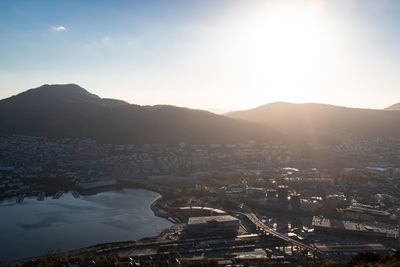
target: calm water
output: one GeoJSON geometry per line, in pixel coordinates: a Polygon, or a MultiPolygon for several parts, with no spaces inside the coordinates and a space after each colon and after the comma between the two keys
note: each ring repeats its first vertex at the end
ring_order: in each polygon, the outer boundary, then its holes
{"type": "Polygon", "coordinates": [[[156,193],[138,189],[128,189],[130,190],[105,192],[90,196],[82,196],[77,200],[69,193],[64,194],[58,199],[47,198],[43,201],[39,201],[35,198],[25,198],[23,204],[16,204],[15,199],[0,201],[0,261],[11,260],[35,256],[51,252],[60,252],[101,243],[130,240],[135,240],[143,237],[154,236],[173,225],[168,221],[155,216],[150,208],[151,203],[161,196],[156,193]]]}

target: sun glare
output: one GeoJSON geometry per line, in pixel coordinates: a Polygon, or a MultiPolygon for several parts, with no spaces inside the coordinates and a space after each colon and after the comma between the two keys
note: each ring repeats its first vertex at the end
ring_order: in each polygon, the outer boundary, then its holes
{"type": "MultiPolygon", "coordinates": [[[[295,100],[297,94],[301,94],[301,89],[306,88],[306,83],[314,76],[323,70],[324,57],[329,47],[330,43],[327,35],[324,30],[324,20],[315,10],[306,7],[286,6],[279,6],[258,11],[257,14],[250,19],[252,22],[246,26],[247,34],[246,43],[249,55],[247,64],[252,76],[257,78],[261,96],[267,88],[274,88],[278,90],[281,97],[283,92],[287,95],[287,99],[295,100]]],[[[271,98],[271,90],[264,93],[271,98]]]]}
{"type": "Polygon", "coordinates": [[[320,25],[314,16],[303,10],[292,8],[281,8],[274,12],[272,12],[265,17],[265,21],[260,25],[260,29],[263,36],[261,42],[267,47],[270,52],[270,56],[274,55],[278,57],[277,63],[282,62],[287,63],[289,62],[296,65],[304,65],[316,56],[316,52],[318,52],[322,44],[320,25]]]}

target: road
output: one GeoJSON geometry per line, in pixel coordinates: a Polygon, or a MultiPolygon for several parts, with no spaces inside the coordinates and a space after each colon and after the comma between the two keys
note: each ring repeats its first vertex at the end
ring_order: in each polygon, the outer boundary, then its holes
{"type": "Polygon", "coordinates": [[[320,251],[316,248],[291,238],[272,229],[263,223],[249,208],[245,207],[243,208],[247,212],[241,213],[239,213],[246,217],[259,228],[264,230],[267,233],[288,243],[292,245],[308,251],[322,259],[326,258],[324,253],[320,251]]]}

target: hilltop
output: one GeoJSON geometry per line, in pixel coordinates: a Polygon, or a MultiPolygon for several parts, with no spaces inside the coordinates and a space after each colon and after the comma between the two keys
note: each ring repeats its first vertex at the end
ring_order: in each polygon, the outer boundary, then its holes
{"type": "Polygon", "coordinates": [[[368,137],[375,136],[400,136],[400,112],[394,111],[352,108],[323,104],[305,103],[307,104],[296,104],[284,102],[278,102],[267,104],[253,109],[228,113],[227,116],[231,118],[241,119],[263,124],[276,130],[292,136],[300,136],[312,138],[320,134],[326,134],[330,135],[341,134],[351,134],[357,136],[364,136],[368,137]]]}
{"type": "Polygon", "coordinates": [[[386,108],[385,109],[385,110],[392,111],[400,111],[400,103],[395,103],[397,104],[394,104],[386,108]]]}
{"type": "Polygon", "coordinates": [[[61,85],[44,85],[37,88],[31,89],[12,97],[0,100],[0,133],[32,135],[37,136],[56,137],[91,138],[100,142],[115,143],[174,143],[183,141],[193,143],[212,143],[245,142],[251,139],[263,141],[278,138],[278,133],[255,123],[229,118],[204,111],[166,105],[146,106],[135,105],[119,100],[102,98],[89,92],[76,84],[65,84],[61,85]]]}

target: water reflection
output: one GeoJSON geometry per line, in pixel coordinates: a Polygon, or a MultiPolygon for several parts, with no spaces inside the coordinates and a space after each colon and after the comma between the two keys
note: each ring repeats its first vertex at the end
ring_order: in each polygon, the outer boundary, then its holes
{"type": "Polygon", "coordinates": [[[76,199],[69,193],[64,194],[58,199],[47,198],[43,201],[37,201],[36,197],[25,198],[22,204],[16,204],[15,199],[10,199],[0,202],[0,261],[10,260],[29,257],[51,252],[65,251],[101,243],[138,239],[143,237],[157,235],[161,230],[171,227],[171,222],[155,216],[150,208],[151,203],[160,196],[153,192],[137,189],[130,190],[105,192],[76,199]]]}

